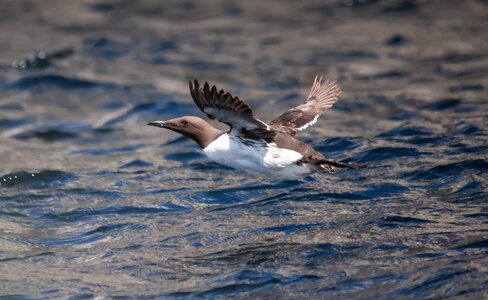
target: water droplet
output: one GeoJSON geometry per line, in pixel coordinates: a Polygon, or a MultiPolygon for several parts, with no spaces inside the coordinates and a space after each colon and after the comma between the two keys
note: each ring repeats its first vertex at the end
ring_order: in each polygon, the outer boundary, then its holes
{"type": "Polygon", "coordinates": [[[37,53],[37,57],[41,59],[45,59],[47,56],[46,52],[44,51],[40,51],[37,53]]]}

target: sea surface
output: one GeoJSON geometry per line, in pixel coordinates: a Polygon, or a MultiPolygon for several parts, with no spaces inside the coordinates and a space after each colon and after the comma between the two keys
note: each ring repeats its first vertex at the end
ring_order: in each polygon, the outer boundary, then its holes
{"type": "Polygon", "coordinates": [[[1,299],[253,298],[261,299],[487,299],[488,290],[488,2],[482,0],[460,1],[431,0],[229,1],[132,1],[128,0],[46,1],[6,1],[1,2],[0,17],[0,291],[1,299]],[[208,81],[248,102],[257,117],[267,122],[304,100],[317,73],[338,81],[343,91],[340,101],[299,137],[330,158],[366,164],[366,169],[317,174],[300,180],[278,180],[256,177],[208,161],[195,143],[172,132],[145,125],[150,121],[190,115],[204,117],[190,99],[187,80],[208,81]]]}

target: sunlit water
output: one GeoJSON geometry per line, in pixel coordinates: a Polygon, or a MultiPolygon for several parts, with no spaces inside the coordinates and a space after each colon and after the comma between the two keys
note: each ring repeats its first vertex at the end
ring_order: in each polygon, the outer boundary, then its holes
{"type": "Polygon", "coordinates": [[[98,296],[169,297],[346,298],[350,299],[431,298],[447,297],[480,299],[488,295],[488,96],[488,5],[486,1],[338,0],[317,3],[297,1],[244,1],[233,4],[227,1],[92,1],[6,1],[0,13],[0,294],[14,298],[62,298],[83,299],[98,296]],[[342,99],[316,125],[300,136],[328,157],[368,164],[367,169],[315,175],[300,181],[275,181],[251,176],[209,162],[194,143],[171,132],[144,125],[149,121],[187,115],[203,116],[190,99],[186,81],[194,78],[216,84],[251,104],[257,116],[266,121],[304,100],[316,73],[339,81],[343,91],[342,99]]]}

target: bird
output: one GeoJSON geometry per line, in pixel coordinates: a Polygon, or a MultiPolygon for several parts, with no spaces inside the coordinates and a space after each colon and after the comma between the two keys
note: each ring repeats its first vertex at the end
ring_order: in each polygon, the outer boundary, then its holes
{"type": "Polygon", "coordinates": [[[288,110],[270,122],[266,123],[254,117],[252,109],[245,103],[238,98],[223,90],[218,91],[216,86],[211,87],[206,81],[202,88],[197,80],[189,81],[189,88],[192,99],[198,108],[210,119],[215,119],[229,126],[229,130],[224,131],[217,129],[201,118],[194,116],[185,116],[164,121],[151,121],[147,125],[171,130],[194,140],[201,148],[208,158],[217,163],[258,176],[285,179],[297,179],[319,172],[332,173],[341,168],[358,169],[366,167],[365,165],[339,161],[326,157],[311,146],[297,139],[297,134],[303,130],[316,123],[318,118],[338,101],[341,91],[337,81],[324,80],[322,76],[316,76],[309,94],[304,103],[288,110]]]}

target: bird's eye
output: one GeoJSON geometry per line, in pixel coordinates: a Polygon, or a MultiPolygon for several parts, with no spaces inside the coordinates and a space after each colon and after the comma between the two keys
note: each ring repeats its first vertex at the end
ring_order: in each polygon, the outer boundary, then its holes
{"type": "Polygon", "coordinates": [[[189,122],[185,120],[184,120],[180,122],[182,123],[181,124],[185,126],[187,126],[189,122]]]}

